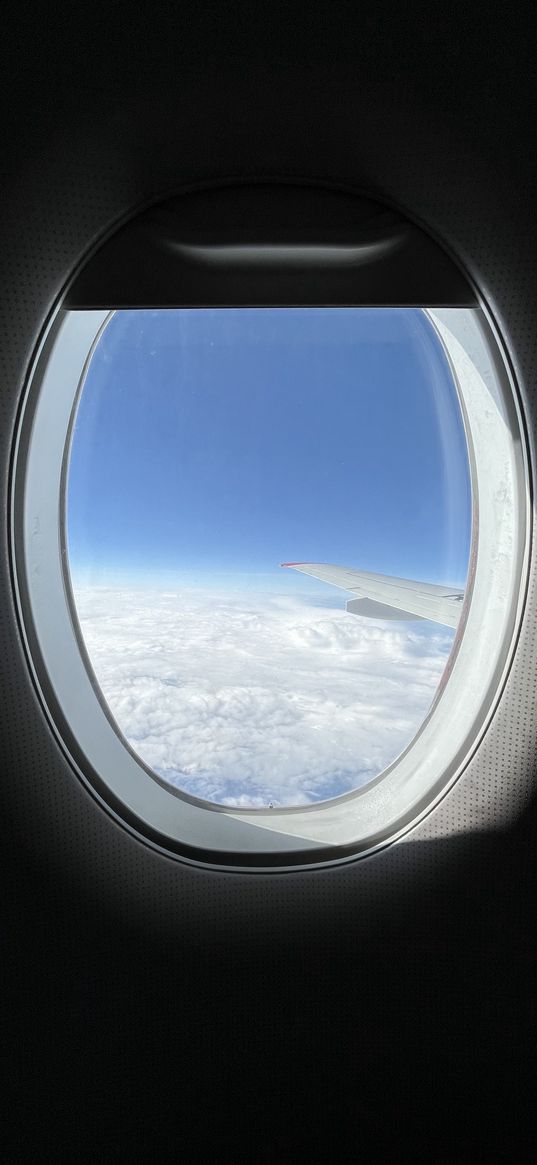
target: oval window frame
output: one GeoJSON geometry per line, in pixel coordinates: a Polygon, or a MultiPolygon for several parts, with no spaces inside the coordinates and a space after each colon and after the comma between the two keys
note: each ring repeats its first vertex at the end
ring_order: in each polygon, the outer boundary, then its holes
{"type": "Polygon", "coordinates": [[[239,810],[198,801],[160,781],[122,739],[100,692],[84,648],[70,585],[63,522],[67,451],[77,398],[96,343],[112,313],[106,309],[58,309],[34,359],[16,441],[12,498],[12,547],[17,600],[34,679],[52,726],[79,777],[116,819],[159,850],[195,863],[237,869],[283,869],[330,864],[366,855],[406,834],[442,799],[474,754],[493,715],[508,672],[521,619],[529,559],[530,507],[529,461],[517,388],[484,304],[479,309],[466,307],[424,308],[438,334],[452,368],[471,445],[470,462],[474,498],[479,498],[479,538],[474,524],[471,575],[448,673],[420,730],[400,756],[366,787],[321,804],[297,808],[239,810]]]}

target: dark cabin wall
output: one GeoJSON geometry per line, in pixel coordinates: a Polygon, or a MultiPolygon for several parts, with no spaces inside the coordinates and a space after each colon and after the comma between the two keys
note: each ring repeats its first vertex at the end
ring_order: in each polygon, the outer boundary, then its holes
{"type": "MultiPolygon", "coordinates": [[[[530,610],[519,650],[519,691],[514,686],[470,787],[461,783],[430,826],[380,855],[337,869],[280,875],[221,875],[162,859],[113,824],[76,781],[51,738],[29,681],[14,619],[5,525],[1,543],[2,881],[5,922],[3,990],[7,1159],[142,1161],[366,1159],[407,1160],[533,1160],[535,1073],[535,664],[530,610]]],[[[493,7],[485,17],[470,6],[365,6],[337,1],[331,4],[183,5],[172,7],[18,5],[3,30],[3,208],[0,222],[2,277],[0,416],[5,515],[11,439],[21,387],[38,334],[71,269],[104,230],[145,201],[202,179],[273,176],[328,179],[378,194],[407,210],[447,244],[480,284],[503,329],[528,400],[536,379],[535,121],[534,29],[493,7]]]]}

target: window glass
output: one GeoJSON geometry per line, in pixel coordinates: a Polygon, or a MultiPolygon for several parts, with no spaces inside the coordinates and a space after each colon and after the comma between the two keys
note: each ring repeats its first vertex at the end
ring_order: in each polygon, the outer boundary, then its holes
{"type": "Polygon", "coordinates": [[[158,778],[194,798],[239,808],[296,807],[325,801],[360,788],[378,776],[411,742],[435,700],[456,635],[468,568],[471,534],[471,491],[466,438],[454,377],[435,329],[421,309],[292,309],[121,310],[113,314],[94,348],[78,402],[68,462],[66,504],[68,561],[79,625],[95,677],[120,735],[158,778]]]}

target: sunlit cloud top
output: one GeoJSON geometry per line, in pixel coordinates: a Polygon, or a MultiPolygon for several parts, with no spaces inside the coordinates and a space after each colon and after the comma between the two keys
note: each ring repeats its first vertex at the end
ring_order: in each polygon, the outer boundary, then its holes
{"type": "Polygon", "coordinates": [[[84,588],[77,591],[77,606],[85,640],[99,684],[121,731],[137,754],[164,780],[197,798],[242,807],[306,805],[354,790],[376,776],[408,745],[429,709],[452,643],[452,634],[426,623],[384,623],[360,619],[336,608],[316,606],[314,599],[243,596],[186,591],[136,591],[84,588]]]}

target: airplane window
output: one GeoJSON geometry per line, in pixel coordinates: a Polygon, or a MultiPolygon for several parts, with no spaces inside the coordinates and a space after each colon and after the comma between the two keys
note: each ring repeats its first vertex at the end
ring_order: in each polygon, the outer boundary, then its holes
{"type": "Polygon", "coordinates": [[[445,796],[482,742],[507,680],[524,604],[530,545],[529,458],[518,391],[495,321],[460,267],[419,227],[393,209],[339,190],[270,183],[184,191],[123,223],[75,272],[35,354],[19,419],[12,459],[10,547],[19,624],[40,705],[72,771],[108,815],[161,853],[218,867],[276,869],[350,860],[401,837],[445,796]]]}
{"type": "Polygon", "coordinates": [[[110,316],[92,351],[75,414],[65,478],[66,549],[76,616],[94,678],[115,728],[127,745],[161,783],[196,800],[241,810],[311,807],[367,787],[405,752],[441,695],[459,645],[472,545],[472,489],[467,428],[455,372],[433,321],[419,308],[205,308],[117,311],[110,316]]]}

